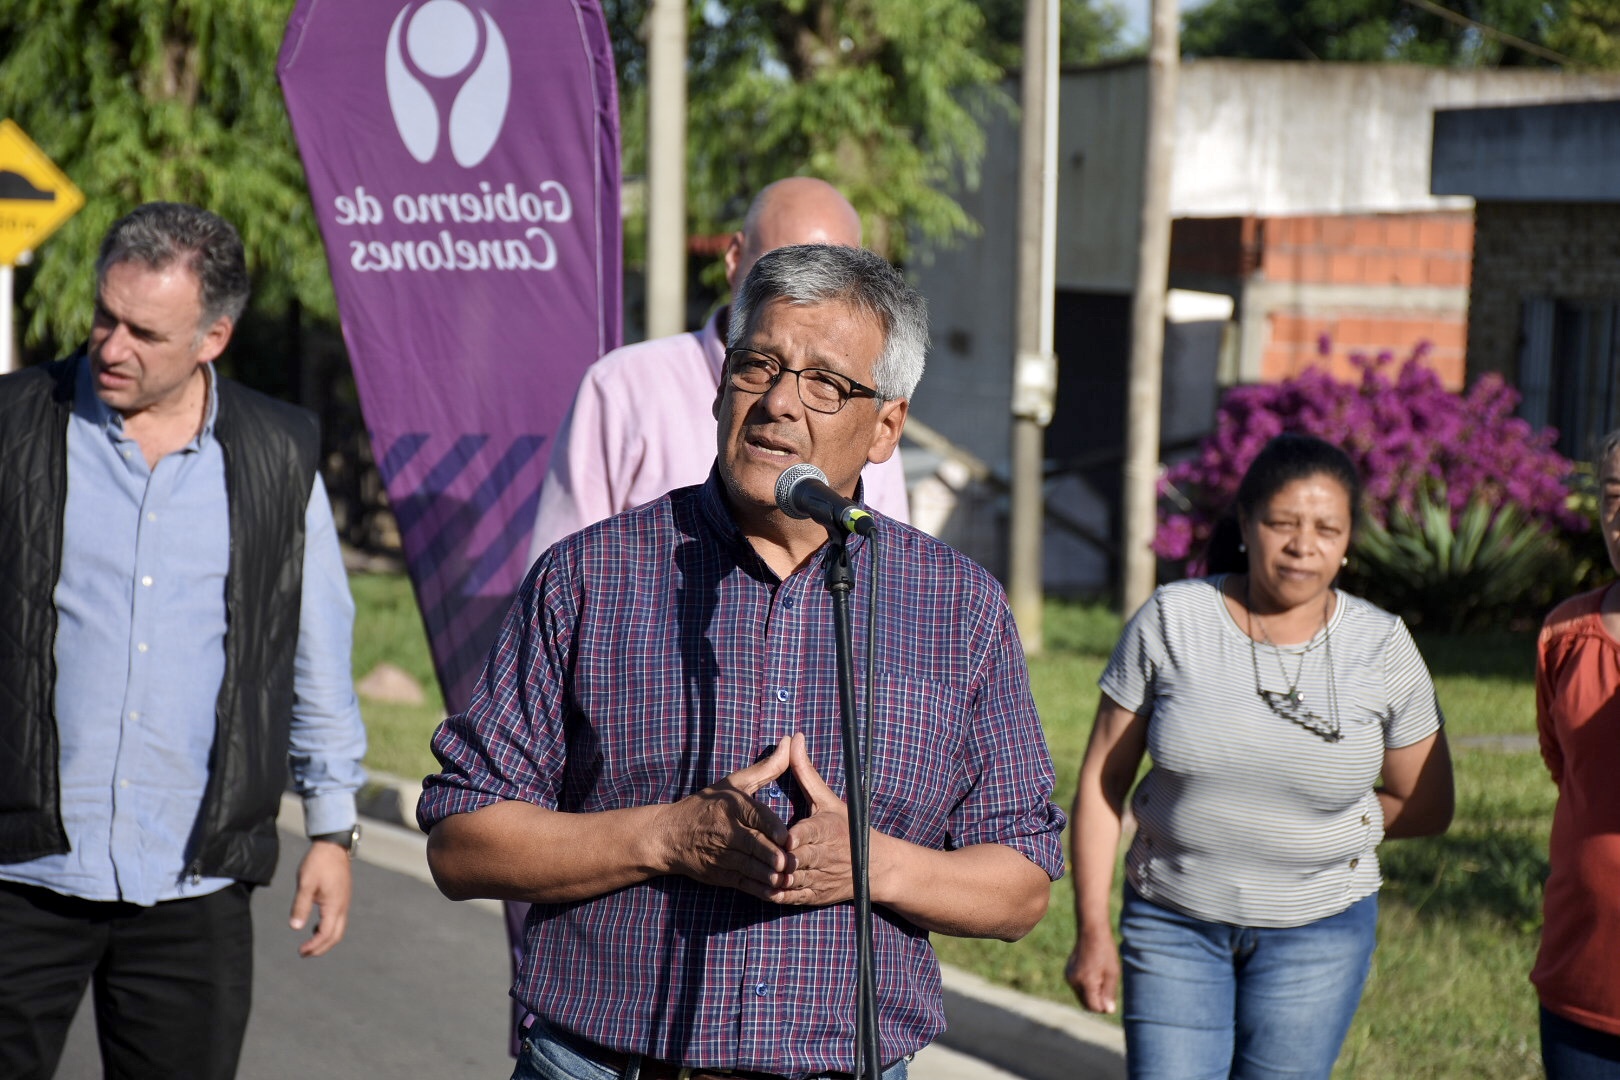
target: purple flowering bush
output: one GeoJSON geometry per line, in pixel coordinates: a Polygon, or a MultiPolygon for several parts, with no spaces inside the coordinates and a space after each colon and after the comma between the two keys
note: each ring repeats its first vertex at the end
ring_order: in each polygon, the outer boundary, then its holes
{"type": "Polygon", "coordinates": [[[1445,389],[1435,371],[1422,362],[1428,347],[1420,346],[1398,365],[1390,353],[1352,356],[1360,381],[1342,381],[1317,367],[1278,383],[1233,388],[1222,398],[1215,429],[1191,458],[1170,466],[1160,482],[1160,520],[1153,547],[1162,560],[1185,563],[1188,573],[1201,573],[1201,552],[1219,516],[1231,509],[1243,473],[1270,437],[1285,433],[1311,434],[1342,447],[1356,464],[1364,483],[1363,511],[1369,519],[1362,540],[1383,539],[1376,550],[1358,540],[1347,584],[1378,602],[1424,622],[1422,590],[1435,590],[1454,599],[1483,580],[1524,592],[1545,594],[1568,583],[1499,582],[1503,573],[1544,578],[1562,573],[1556,550],[1565,534],[1585,531],[1591,522],[1570,497],[1569,480],[1576,467],[1552,448],[1557,432],[1536,430],[1514,414],[1520,395],[1497,375],[1484,376],[1462,395],[1445,389]],[[1519,543],[1519,561],[1495,564],[1492,559],[1507,549],[1510,530],[1529,528],[1548,539],[1531,559],[1519,543]],[[1464,526],[1467,539],[1486,529],[1475,545],[1454,548],[1434,530],[1464,526]],[[1410,560],[1439,542],[1447,556],[1416,566],[1410,560]],[[1395,590],[1394,577],[1410,582],[1398,595],[1380,596],[1381,585],[1395,590]],[[1457,551],[1467,552],[1478,565],[1458,566],[1457,551]]]}

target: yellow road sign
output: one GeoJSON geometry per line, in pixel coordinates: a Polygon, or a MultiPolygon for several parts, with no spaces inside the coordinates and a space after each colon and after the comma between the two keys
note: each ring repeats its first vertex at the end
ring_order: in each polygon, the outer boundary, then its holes
{"type": "Polygon", "coordinates": [[[84,205],[84,197],[68,178],[28,137],[12,120],[0,120],[0,265],[13,265],[21,253],[35,248],[84,205]]]}

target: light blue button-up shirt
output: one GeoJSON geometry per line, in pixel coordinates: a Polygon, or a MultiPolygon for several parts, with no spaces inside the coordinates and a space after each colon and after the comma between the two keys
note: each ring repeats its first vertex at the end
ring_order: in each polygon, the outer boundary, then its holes
{"type": "MultiPolygon", "coordinates": [[[[213,436],[218,397],[210,374],[206,419],[198,438],[149,469],[138,443],[124,432],[122,417],[96,396],[86,361],[81,359],[73,414],[67,427],[68,485],[61,573],[54,594],[57,611],[55,710],[60,739],[60,807],[71,851],[0,867],[0,877],[91,900],[147,904],[213,892],[229,881],[184,874],[208,778],[218,690],[225,670],[226,588],[230,540],[223,451],[213,436]]],[[[309,836],[346,830],[355,822],[355,794],[364,777],[365,734],[353,688],[349,661],[354,613],[327,495],[317,474],[307,506],[301,617],[295,661],[289,761],[295,789],[303,798],[309,836]]]]}

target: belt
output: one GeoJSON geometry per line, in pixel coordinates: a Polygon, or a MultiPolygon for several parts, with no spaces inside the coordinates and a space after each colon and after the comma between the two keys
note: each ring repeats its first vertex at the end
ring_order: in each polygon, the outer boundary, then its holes
{"type": "MultiPolygon", "coordinates": [[[[781,1075],[750,1070],[726,1070],[682,1065],[624,1053],[591,1042],[572,1032],[562,1033],[553,1029],[553,1033],[572,1046],[578,1052],[616,1071],[626,1080],[789,1080],[781,1075]]],[[[852,1074],[840,1072],[818,1073],[807,1080],[853,1080],[852,1074]]]]}

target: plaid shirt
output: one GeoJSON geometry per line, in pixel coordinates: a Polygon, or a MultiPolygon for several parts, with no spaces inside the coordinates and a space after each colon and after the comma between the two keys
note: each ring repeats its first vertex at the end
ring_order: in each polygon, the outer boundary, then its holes
{"type": "MultiPolygon", "coordinates": [[[[713,472],[705,485],[677,491],[562,540],[537,562],[513,604],[468,711],[445,721],[432,742],[444,771],[427,778],[418,814],[423,827],[504,799],[584,813],[676,801],[757,760],[784,736],[803,730],[811,759],[835,793],[845,790],[830,600],[818,558],[783,582],[761,561],[731,518],[713,472]]],[[[856,957],[850,904],[791,908],[667,875],[584,902],[534,905],[514,995],[549,1023],[613,1049],[686,1064],[799,1076],[853,1068],[856,957]]],[[[914,529],[883,519],[871,795],[872,827],[934,850],[997,842],[1024,854],[1055,879],[1062,873],[1062,813],[1050,803],[1053,774],[1010,612],[999,587],[981,567],[914,529]]],[[[925,932],[886,908],[873,908],[882,1059],[890,1061],[927,1045],[944,1027],[938,965],[925,932]]],[[[869,543],[849,542],[857,581],[851,599],[859,700],[863,702],[869,543]]],[[[756,795],[787,821],[803,803],[789,775],[756,795]]]]}

